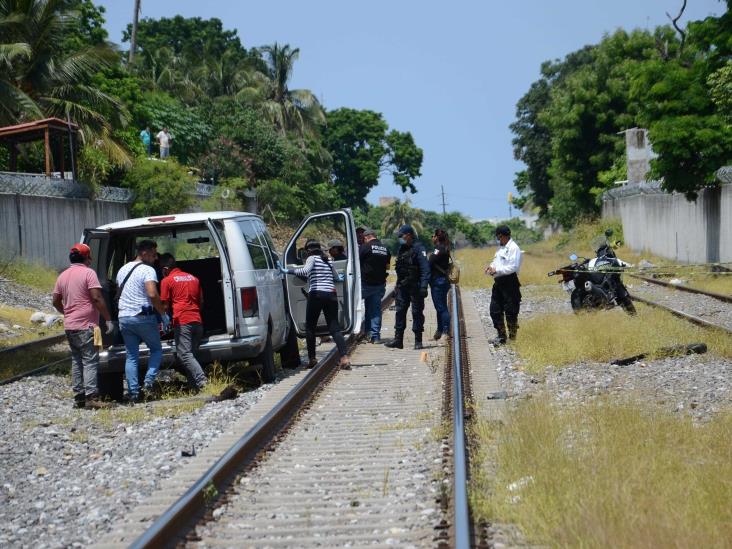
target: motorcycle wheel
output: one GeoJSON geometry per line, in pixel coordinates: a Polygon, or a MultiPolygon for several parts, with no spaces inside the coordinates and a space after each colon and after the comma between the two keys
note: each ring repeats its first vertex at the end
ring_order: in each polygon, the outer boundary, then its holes
{"type": "Polygon", "coordinates": [[[620,305],[624,310],[628,314],[632,316],[636,315],[637,313],[635,306],[630,297],[628,296],[618,300],[620,305]]]}

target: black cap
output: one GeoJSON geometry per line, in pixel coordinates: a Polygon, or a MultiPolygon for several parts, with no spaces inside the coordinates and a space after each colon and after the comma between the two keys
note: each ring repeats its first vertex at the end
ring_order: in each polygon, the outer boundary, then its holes
{"type": "Polygon", "coordinates": [[[501,225],[496,227],[495,232],[496,236],[511,236],[511,229],[506,225],[501,225]]]}

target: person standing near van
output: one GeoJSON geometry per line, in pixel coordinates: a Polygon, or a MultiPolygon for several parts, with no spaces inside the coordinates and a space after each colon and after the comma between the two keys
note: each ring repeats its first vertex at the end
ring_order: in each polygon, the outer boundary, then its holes
{"type": "Polygon", "coordinates": [[[322,310],[331,335],[341,356],[339,363],[341,369],[350,370],[351,366],[347,354],[347,348],[338,323],[338,301],[334,281],[336,277],[335,270],[326,255],[322,251],[320,243],[311,239],[306,242],[305,250],[308,255],[304,266],[296,269],[290,269],[280,266],[281,273],[307,278],[309,287],[306,308],[306,341],[309,360],[308,368],[314,367],[317,363],[315,348],[317,323],[322,310]]]}
{"type": "Polygon", "coordinates": [[[138,379],[139,353],[139,344],[144,341],[149,350],[148,366],[144,381],[144,392],[151,391],[162,361],[162,348],[156,312],[161,315],[165,330],[170,321],[157,290],[157,275],[153,265],[157,257],[157,244],[151,240],[142,240],[136,244],[137,257],[119,270],[116,277],[117,287],[121,289],[118,306],[118,316],[120,331],[123,338],[126,351],[125,374],[127,378],[129,397],[132,402],[140,402],[144,400],[144,394],[140,387],[138,379]]]}
{"type": "Polygon", "coordinates": [[[161,282],[161,299],[171,313],[172,317],[177,357],[185,369],[189,384],[196,391],[202,390],[207,383],[207,379],[200,364],[195,356],[203,336],[203,329],[201,311],[203,304],[203,294],[198,278],[181,270],[177,265],[173,254],[165,253],[160,258],[160,266],[164,277],[161,282]]]}
{"type": "Polygon", "coordinates": [[[159,144],[160,152],[160,159],[165,159],[169,157],[169,152],[172,138],[168,131],[167,127],[164,127],[156,136],[159,144]]]}
{"type": "Polygon", "coordinates": [[[428,258],[431,270],[430,277],[430,283],[432,300],[436,311],[437,321],[437,329],[434,334],[433,339],[438,341],[443,335],[448,336],[450,325],[450,315],[447,303],[447,295],[450,289],[450,283],[448,279],[448,271],[450,267],[450,249],[448,236],[445,230],[441,229],[436,229],[432,239],[433,244],[435,248],[428,258]]]}
{"type": "Polygon", "coordinates": [[[359,254],[362,282],[362,295],[365,305],[365,322],[367,336],[371,343],[377,344],[381,343],[380,335],[382,319],[381,301],[385,294],[386,282],[391,259],[391,255],[387,247],[378,239],[374,230],[366,228],[363,233],[364,242],[359,249],[359,254]]]}
{"type": "Polygon", "coordinates": [[[53,293],[53,305],[58,312],[64,315],[64,327],[72,357],[72,387],[76,408],[104,409],[110,405],[99,400],[97,379],[99,358],[98,350],[94,343],[94,330],[98,326],[100,313],[106,323],[106,333],[110,334],[115,329],[101,291],[101,287],[96,272],[90,268],[92,259],[91,250],[87,245],[79,243],[71,248],[69,257],[70,266],[57,277],[53,293]]]}

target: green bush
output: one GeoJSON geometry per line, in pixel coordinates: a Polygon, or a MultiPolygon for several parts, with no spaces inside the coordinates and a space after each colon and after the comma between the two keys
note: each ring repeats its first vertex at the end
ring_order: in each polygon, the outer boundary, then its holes
{"type": "Polygon", "coordinates": [[[135,199],[131,209],[132,215],[140,217],[188,211],[192,203],[195,179],[187,173],[186,169],[174,160],[161,161],[138,158],[130,170],[124,175],[123,185],[135,191],[135,199]]]}

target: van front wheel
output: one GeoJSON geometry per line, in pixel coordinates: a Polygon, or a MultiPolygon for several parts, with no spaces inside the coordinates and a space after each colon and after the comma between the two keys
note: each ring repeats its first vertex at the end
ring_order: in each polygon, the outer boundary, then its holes
{"type": "Polygon", "coordinates": [[[268,332],[266,344],[264,349],[261,354],[257,356],[257,361],[261,366],[261,376],[264,383],[271,383],[275,381],[276,371],[273,347],[271,337],[271,332],[268,332]]]}

